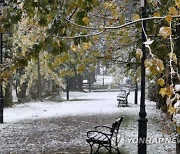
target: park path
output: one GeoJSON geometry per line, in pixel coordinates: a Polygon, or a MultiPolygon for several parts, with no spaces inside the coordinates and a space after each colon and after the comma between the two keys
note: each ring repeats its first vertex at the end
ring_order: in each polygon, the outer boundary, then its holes
{"type": "MultiPolygon", "coordinates": [[[[91,93],[71,93],[71,100],[64,102],[41,102],[31,103],[5,109],[6,115],[5,124],[1,124],[0,129],[0,153],[3,154],[14,153],[23,154],[27,153],[38,154],[44,153],[51,154],[63,154],[67,153],[72,154],[89,153],[89,147],[85,140],[86,138],[86,132],[96,125],[109,125],[117,118],[124,115],[124,120],[121,127],[120,133],[122,137],[121,143],[122,151],[128,154],[133,154],[137,153],[137,145],[136,140],[137,136],[137,132],[139,105],[134,105],[134,94],[132,91],[128,99],[130,107],[118,108],[116,98],[118,92],[93,92],[91,93]],[[17,115],[17,111],[19,112],[17,120],[13,120],[17,117],[12,117],[13,116],[17,115]],[[7,112],[11,116],[12,120],[8,117],[7,112]],[[128,139],[133,139],[131,143],[128,139]],[[32,112],[28,112],[28,107],[29,109],[32,112]]],[[[171,124],[161,112],[155,109],[155,103],[150,101],[146,101],[146,105],[148,122],[148,137],[154,138],[156,139],[165,137],[170,139],[174,137],[171,132],[173,127],[171,124]]],[[[147,154],[175,154],[175,143],[158,143],[155,142],[147,144],[147,154]]]]}

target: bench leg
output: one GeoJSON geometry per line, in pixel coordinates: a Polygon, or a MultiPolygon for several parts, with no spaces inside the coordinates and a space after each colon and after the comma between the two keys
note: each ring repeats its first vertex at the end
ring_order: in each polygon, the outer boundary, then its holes
{"type": "Polygon", "coordinates": [[[90,154],[93,154],[93,144],[94,146],[93,142],[92,144],[89,142],[88,142],[90,146],[90,154]]]}
{"type": "Polygon", "coordinates": [[[101,148],[100,144],[99,144],[97,149],[95,153],[95,154],[99,154],[99,149],[101,148]]]}
{"type": "Polygon", "coordinates": [[[120,107],[120,101],[118,101],[118,107],[120,107]]]}

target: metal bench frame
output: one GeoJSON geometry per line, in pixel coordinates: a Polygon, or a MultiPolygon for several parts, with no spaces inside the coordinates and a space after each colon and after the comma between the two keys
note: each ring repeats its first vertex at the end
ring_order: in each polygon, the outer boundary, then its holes
{"type": "Polygon", "coordinates": [[[118,134],[120,125],[123,119],[123,117],[119,118],[112,124],[112,127],[106,126],[98,126],[94,127],[94,130],[88,131],[87,134],[87,138],[86,140],[89,144],[91,149],[90,153],[93,154],[93,149],[93,145],[97,145],[97,148],[95,152],[94,153],[99,153],[99,149],[102,148],[106,148],[104,149],[108,150],[109,154],[113,154],[112,153],[113,148],[119,154],[120,152],[118,147],[119,139],[118,134]]]}

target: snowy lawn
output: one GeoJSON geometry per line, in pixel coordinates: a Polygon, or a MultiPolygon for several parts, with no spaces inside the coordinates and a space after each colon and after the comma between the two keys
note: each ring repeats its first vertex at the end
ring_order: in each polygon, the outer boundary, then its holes
{"type": "MultiPolygon", "coordinates": [[[[102,120],[104,115],[104,120],[111,116],[112,117],[124,116],[124,120],[122,124],[120,133],[121,135],[121,145],[123,153],[133,154],[137,153],[137,135],[138,129],[137,124],[139,109],[139,105],[134,105],[134,92],[131,92],[128,98],[128,100],[130,107],[117,107],[117,102],[116,98],[119,92],[94,92],[88,93],[74,92],[70,92],[70,101],[58,102],[47,101],[41,102],[33,102],[24,104],[16,105],[11,108],[4,108],[4,122],[6,123],[0,125],[1,129],[1,138],[3,137],[4,133],[8,136],[12,129],[16,130],[23,128],[22,132],[26,130],[24,124],[25,121],[28,126],[28,130],[31,130],[28,135],[30,136],[33,131],[33,128],[40,131],[38,134],[40,134],[42,127],[44,130],[49,127],[47,123],[48,119],[55,118],[57,119],[60,118],[74,117],[74,122],[78,119],[77,117],[91,117],[97,117],[97,119],[93,118],[93,121],[98,121],[99,116],[102,120]],[[30,126],[33,121],[36,121],[36,125],[30,126]],[[42,122],[42,119],[47,119],[46,124],[42,122]]],[[[149,154],[175,154],[175,143],[173,142],[174,136],[167,133],[170,131],[168,124],[164,122],[165,117],[159,111],[155,109],[155,103],[150,101],[146,101],[146,105],[148,122],[148,136],[150,140],[148,143],[147,150],[149,154]],[[167,141],[163,140],[165,136],[168,140],[167,141]],[[171,138],[173,141],[169,141],[171,138]],[[161,139],[161,142],[158,140],[161,139]]],[[[78,129],[77,132],[80,133],[73,142],[68,141],[61,143],[61,136],[59,141],[53,139],[51,142],[51,148],[57,144],[66,147],[78,144],[82,150],[81,151],[83,154],[83,146],[87,148],[88,146],[85,142],[85,136],[86,130],[91,128],[93,125],[88,124],[88,127],[82,127],[87,123],[92,123],[88,121],[83,123],[81,129],[81,125],[77,125],[78,129]]],[[[34,152],[41,151],[43,146],[45,152],[50,145],[41,145],[42,143],[38,145],[39,149],[36,147],[34,152]]],[[[17,153],[18,149],[15,144],[11,150],[12,152],[14,147],[17,153]]],[[[51,129],[55,128],[59,129],[60,125],[56,126],[53,125],[51,129]]],[[[63,131],[67,132],[69,128],[64,126],[63,131]]],[[[107,124],[111,124],[114,121],[110,120],[107,124]]],[[[1,143],[0,147],[3,148],[3,146],[1,143]]],[[[7,142],[4,146],[8,146],[7,142]]],[[[66,94],[63,94],[64,99],[66,94]]],[[[103,120],[99,121],[103,123],[103,120]]],[[[64,134],[58,134],[62,136],[64,134]]],[[[67,120],[66,123],[69,125],[67,120]]],[[[81,122],[85,121],[83,119],[81,122]]],[[[25,149],[28,147],[24,147],[25,149]]]]}

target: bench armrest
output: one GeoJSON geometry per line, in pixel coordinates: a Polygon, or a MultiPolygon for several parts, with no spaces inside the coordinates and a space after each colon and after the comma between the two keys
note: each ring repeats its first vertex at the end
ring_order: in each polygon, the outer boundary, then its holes
{"type": "Polygon", "coordinates": [[[111,139],[111,134],[106,133],[94,130],[92,131],[88,131],[87,134],[88,139],[95,140],[103,141],[107,140],[110,141],[111,139]]]}

